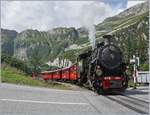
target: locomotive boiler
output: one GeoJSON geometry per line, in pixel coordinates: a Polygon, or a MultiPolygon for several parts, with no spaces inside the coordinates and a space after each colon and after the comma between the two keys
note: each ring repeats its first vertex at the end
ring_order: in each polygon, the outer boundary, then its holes
{"type": "Polygon", "coordinates": [[[95,49],[79,55],[78,59],[77,60],[78,64],[79,82],[80,84],[90,88],[100,94],[106,93],[109,92],[117,91],[124,92],[128,85],[128,76],[126,73],[126,64],[123,58],[123,55],[121,50],[113,41],[113,36],[111,35],[106,35],[104,36],[103,37],[104,41],[100,43],[98,43],[96,48],[95,49]]]}

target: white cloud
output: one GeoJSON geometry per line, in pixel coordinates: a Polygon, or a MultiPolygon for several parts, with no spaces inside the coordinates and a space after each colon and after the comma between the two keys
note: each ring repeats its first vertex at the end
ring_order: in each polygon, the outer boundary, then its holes
{"type": "Polygon", "coordinates": [[[100,22],[105,18],[117,14],[120,9],[117,11],[111,8],[110,6],[98,1],[64,1],[16,1],[10,2],[2,1],[1,14],[1,24],[2,28],[14,29],[18,31],[21,31],[27,29],[37,29],[42,31],[44,30],[48,30],[55,27],[65,26],[69,27],[71,26],[78,27],[83,26],[87,23],[90,23],[95,24],[100,22]]]}
{"type": "Polygon", "coordinates": [[[127,6],[127,8],[129,8],[135,5],[145,2],[145,0],[140,0],[142,1],[128,1],[127,6]]]}
{"type": "Polygon", "coordinates": [[[81,24],[86,26],[87,25],[91,25],[95,23],[97,23],[103,20],[107,17],[114,15],[116,11],[112,9],[109,5],[107,5],[102,2],[92,2],[91,4],[87,4],[82,6],[78,15],[78,17],[77,17],[81,24]]]}

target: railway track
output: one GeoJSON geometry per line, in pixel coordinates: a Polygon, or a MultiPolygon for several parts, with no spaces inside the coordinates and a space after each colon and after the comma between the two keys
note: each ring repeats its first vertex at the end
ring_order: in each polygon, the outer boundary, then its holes
{"type": "Polygon", "coordinates": [[[146,101],[142,100],[138,98],[133,97],[124,95],[119,95],[117,96],[106,96],[106,98],[111,99],[109,100],[115,101],[115,102],[124,106],[127,108],[128,108],[140,114],[148,114],[149,107],[149,103],[146,101]]]}
{"type": "Polygon", "coordinates": [[[124,96],[132,99],[135,100],[143,102],[147,104],[149,104],[149,102],[145,100],[133,97],[126,95],[122,95],[124,96]]]}

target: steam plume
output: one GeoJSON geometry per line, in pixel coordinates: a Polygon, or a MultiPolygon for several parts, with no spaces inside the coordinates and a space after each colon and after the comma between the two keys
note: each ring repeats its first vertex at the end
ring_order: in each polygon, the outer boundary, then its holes
{"type": "Polygon", "coordinates": [[[96,26],[92,25],[88,28],[89,34],[88,35],[90,42],[92,46],[92,49],[96,48],[95,47],[95,40],[96,42],[95,35],[95,27],[96,26]]]}
{"type": "Polygon", "coordinates": [[[88,34],[89,40],[91,44],[93,50],[95,47],[95,40],[96,42],[95,34],[96,32],[94,24],[97,24],[94,22],[99,22],[99,23],[101,22],[107,17],[113,14],[112,11],[111,7],[110,6],[105,4],[102,2],[92,2],[92,3],[84,5],[83,7],[82,5],[81,11],[78,18],[83,26],[88,30],[88,34]]]}

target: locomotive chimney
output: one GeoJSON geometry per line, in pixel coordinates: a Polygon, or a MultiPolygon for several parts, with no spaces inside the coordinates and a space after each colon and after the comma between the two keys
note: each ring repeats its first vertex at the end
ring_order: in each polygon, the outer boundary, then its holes
{"type": "Polygon", "coordinates": [[[103,37],[106,44],[111,44],[113,36],[111,35],[104,35],[103,37]]]}

